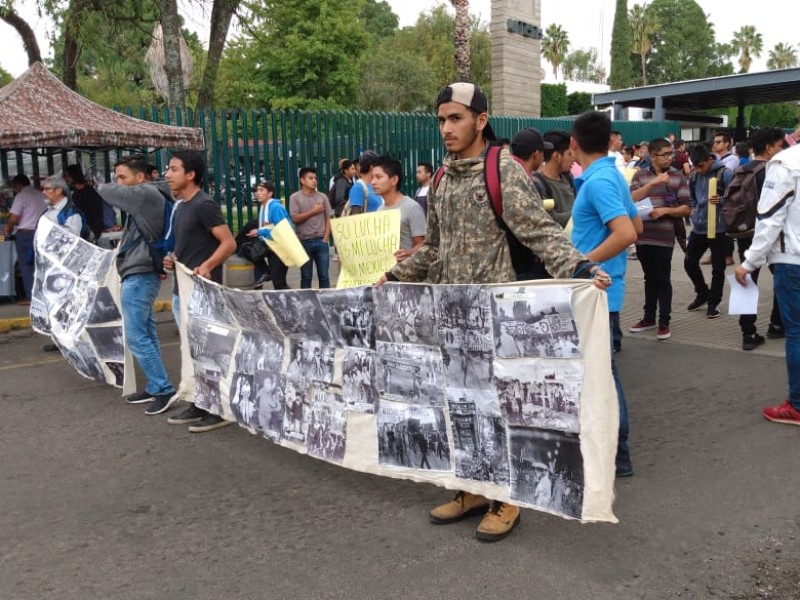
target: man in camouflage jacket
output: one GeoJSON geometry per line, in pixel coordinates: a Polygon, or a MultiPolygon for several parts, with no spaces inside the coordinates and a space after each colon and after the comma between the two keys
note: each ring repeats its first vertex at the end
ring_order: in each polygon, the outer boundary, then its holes
{"type": "MultiPolygon", "coordinates": [[[[488,101],[479,87],[469,83],[455,83],[443,89],[437,99],[439,126],[448,154],[444,160],[444,174],[435,190],[429,191],[427,232],[425,244],[413,255],[393,268],[376,285],[389,281],[426,282],[441,284],[503,283],[517,280],[506,236],[496,220],[484,182],[484,157],[488,142],[496,139],[488,121],[488,101]]],[[[542,259],[548,271],[555,277],[564,278],[595,275],[595,284],[603,290],[610,285],[610,279],[572,246],[561,227],[549,216],[524,169],[504,149],[500,156],[500,175],[503,205],[503,219],[516,238],[542,259]]],[[[452,523],[474,514],[486,514],[475,532],[481,541],[497,541],[508,535],[519,524],[519,507],[465,492],[458,492],[452,501],[435,508],[430,513],[431,522],[438,524],[452,523]]]]}

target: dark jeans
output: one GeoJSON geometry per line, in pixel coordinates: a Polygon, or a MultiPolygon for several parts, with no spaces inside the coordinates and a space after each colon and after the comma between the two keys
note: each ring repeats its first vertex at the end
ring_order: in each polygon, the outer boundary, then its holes
{"type": "Polygon", "coordinates": [[[643,308],[644,312],[643,319],[649,322],[655,322],[657,309],[659,309],[658,322],[659,326],[668,326],[671,318],[672,289],[671,278],[671,264],[674,247],[670,247],[641,244],[636,245],[637,256],[642,268],[644,276],[645,300],[643,308]]]}
{"type": "Polygon", "coordinates": [[[621,349],[621,346],[623,335],[620,324],[620,312],[610,312],[610,324],[613,350],[617,350],[621,349]]]}
{"type": "Polygon", "coordinates": [[[301,267],[301,288],[306,289],[311,288],[314,264],[316,265],[317,275],[319,282],[319,289],[330,288],[329,273],[329,244],[320,238],[314,238],[306,240],[300,240],[310,260],[301,267]]]}
{"type": "MultiPolygon", "coordinates": [[[[757,333],[756,323],[757,315],[740,315],[739,320],[739,325],[744,336],[751,336],[757,333]]],[[[781,317],[776,295],[773,293],[772,309],[770,319],[770,323],[773,327],[782,328],[783,324],[781,317]]],[[[753,238],[738,238],[738,251],[740,262],[744,262],[745,258],[745,253],[751,246],[753,238]]],[[[760,269],[756,269],[751,275],[753,281],[757,283],[760,271],[760,269]]],[[[770,264],[769,269],[774,274],[774,266],[770,264]]]]}
{"type": "Polygon", "coordinates": [[[699,296],[708,298],[709,307],[717,307],[722,299],[727,250],[729,246],[729,238],[724,234],[719,234],[713,239],[708,239],[706,235],[692,232],[689,237],[684,264],[685,271],[694,285],[695,293],[699,296]],[[700,261],[703,255],[709,248],[711,250],[712,270],[711,287],[707,285],[700,265],[700,261]]]}
{"type": "MultiPolygon", "coordinates": [[[[630,461],[630,450],[628,440],[630,427],[626,399],[617,368],[613,351],[613,333],[611,339],[612,343],[611,363],[612,373],[618,397],[619,415],[619,422],[618,441],[616,457],[616,461],[617,465],[630,461]]],[[[613,332],[614,314],[616,314],[618,320],[618,313],[610,313],[610,325],[613,332]]]]}
{"type": "Polygon", "coordinates": [[[791,404],[796,410],[800,410],[800,265],[777,263],[775,267],[774,276],[774,291],[778,299],[783,317],[786,336],[785,354],[788,374],[789,388],[788,398],[791,404]]]}
{"type": "Polygon", "coordinates": [[[275,290],[283,290],[290,289],[286,280],[288,268],[272,250],[268,248],[267,265],[272,283],[275,290]]]}
{"type": "MultiPolygon", "coordinates": [[[[35,231],[17,229],[15,236],[15,247],[20,270],[22,277],[24,292],[24,298],[30,300],[35,268],[34,253],[33,247],[35,231]]],[[[17,296],[22,300],[23,294],[18,291],[17,296]]]]}

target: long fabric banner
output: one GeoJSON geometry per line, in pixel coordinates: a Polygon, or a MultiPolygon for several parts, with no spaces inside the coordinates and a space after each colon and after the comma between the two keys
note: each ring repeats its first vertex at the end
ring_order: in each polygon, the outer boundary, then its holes
{"type": "MultiPolygon", "coordinates": [[[[239,291],[194,276],[179,264],[177,274],[181,300],[181,396],[278,444],[354,470],[463,490],[577,520],[617,522],[612,510],[618,412],[615,387],[611,375],[606,295],[586,281],[567,280],[491,285],[387,284],[377,289],[367,286],[341,290],[239,291]]],[[[111,264],[111,253],[90,247],[100,260],[79,258],[89,247],[58,226],[38,233],[37,311],[44,315],[36,330],[52,335],[74,367],[87,376],[119,385],[129,369],[119,370],[121,330],[119,326],[118,286],[110,285],[114,269],[74,268],[69,265],[111,264]],[[87,300],[69,314],[89,311],[87,319],[62,319],[64,299],[50,277],[66,277],[87,300]]]]}

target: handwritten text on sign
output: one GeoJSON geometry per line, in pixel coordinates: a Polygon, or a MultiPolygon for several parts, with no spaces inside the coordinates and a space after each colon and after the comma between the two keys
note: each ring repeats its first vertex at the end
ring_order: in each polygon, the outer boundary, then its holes
{"type": "Polygon", "coordinates": [[[386,210],[336,219],[332,221],[333,238],[341,263],[341,268],[337,286],[339,289],[372,284],[397,263],[394,254],[399,248],[400,234],[400,210],[386,210]]]}

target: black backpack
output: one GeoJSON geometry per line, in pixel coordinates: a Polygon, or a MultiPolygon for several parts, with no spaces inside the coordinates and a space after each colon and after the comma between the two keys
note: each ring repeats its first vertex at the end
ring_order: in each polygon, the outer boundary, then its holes
{"type": "Polygon", "coordinates": [[[71,216],[76,214],[80,216],[81,220],[81,226],[80,237],[85,240],[90,240],[92,235],[87,218],[84,212],[70,199],[66,204],[59,212],[57,216],[57,221],[59,225],[63,227],[71,216]]]}
{"type": "Polygon", "coordinates": [[[755,161],[746,164],[736,170],[733,177],[726,190],[721,210],[726,229],[726,235],[733,238],[747,238],[753,236],[757,217],[757,207],[764,178],[759,176],[766,168],[766,161],[755,161]]]}

